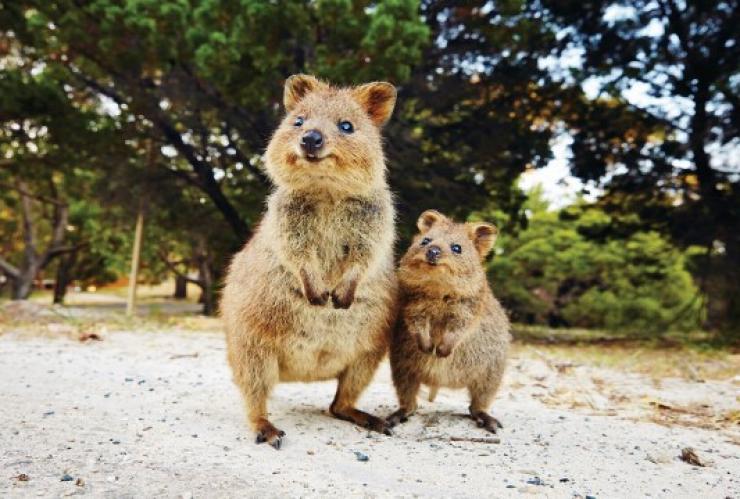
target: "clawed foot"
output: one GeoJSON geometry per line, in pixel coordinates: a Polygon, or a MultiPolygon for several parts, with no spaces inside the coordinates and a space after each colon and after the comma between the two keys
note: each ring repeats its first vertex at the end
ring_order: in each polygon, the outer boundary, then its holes
{"type": "Polygon", "coordinates": [[[330,292],[326,291],[320,294],[307,294],[306,296],[308,301],[311,305],[318,306],[325,306],[328,301],[329,297],[329,293],[330,292]]]}
{"type": "Polygon", "coordinates": [[[351,280],[340,284],[331,294],[331,298],[334,308],[339,309],[347,309],[351,306],[355,299],[355,295],[357,286],[357,279],[351,280]]]}
{"type": "Polygon", "coordinates": [[[332,414],[339,419],[352,422],[366,429],[388,435],[392,435],[391,431],[391,427],[386,420],[353,408],[342,410],[338,410],[333,407],[330,410],[332,414]]]}
{"type": "Polygon", "coordinates": [[[334,309],[348,309],[352,304],[354,300],[354,296],[349,296],[345,294],[340,295],[335,291],[331,293],[331,298],[334,309]]]}
{"type": "Polygon", "coordinates": [[[285,435],[285,432],[276,428],[268,422],[264,422],[257,431],[255,443],[259,444],[267,442],[271,446],[277,450],[281,449],[282,439],[285,435]]]}
{"type": "Polygon", "coordinates": [[[498,429],[503,428],[502,424],[494,417],[490,415],[484,411],[471,411],[470,414],[471,418],[476,422],[477,426],[482,428],[492,433],[496,434],[498,429]]]}
{"type": "Polygon", "coordinates": [[[407,422],[409,416],[404,409],[399,409],[386,418],[386,422],[389,427],[392,428],[399,424],[407,422]]]}
{"type": "Polygon", "coordinates": [[[324,306],[328,302],[329,296],[329,291],[319,291],[320,287],[315,284],[305,269],[301,269],[300,276],[303,288],[303,294],[311,305],[318,306],[324,306]]]}
{"type": "Polygon", "coordinates": [[[431,339],[428,335],[420,334],[416,334],[416,339],[417,345],[420,351],[427,354],[431,354],[434,350],[434,346],[431,339]]]}
{"type": "Polygon", "coordinates": [[[445,358],[449,356],[452,352],[454,346],[443,342],[437,346],[435,352],[437,356],[441,358],[445,358]]]}
{"type": "Polygon", "coordinates": [[[375,416],[370,415],[364,427],[369,430],[381,433],[390,436],[392,436],[391,427],[386,420],[375,416]]]}

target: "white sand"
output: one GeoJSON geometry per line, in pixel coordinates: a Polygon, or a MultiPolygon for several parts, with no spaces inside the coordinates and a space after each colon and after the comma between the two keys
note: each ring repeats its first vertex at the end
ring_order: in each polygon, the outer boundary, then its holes
{"type": "MultiPolygon", "coordinates": [[[[231,382],[221,336],[208,333],[172,332],[164,333],[111,333],[100,342],[79,343],[65,337],[54,339],[8,333],[0,337],[0,497],[87,495],[94,497],[319,497],[334,496],[405,497],[515,497],[525,493],[546,497],[740,497],[740,451],[729,432],[632,421],[635,413],[611,407],[606,396],[581,409],[552,409],[543,399],[559,375],[544,362],[516,358],[492,412],[504,425],[499,444],[452,441],[448,437],[487,437],[469,420],[460,416],[468,406],[464,392],[442,391],[434,404],[423,402],[419,414],[389,437],[372,434],[326,415],[334,391],[334,383],[280,384],[271,401],[272,421],[288,434],[280,451],[256,443],[246,427],[241,399],[231,382]],[[712,464],[704,468],[688,465],[677,458],[682,447],[691,446],[712,464]],[[357,461],[355,450],[370,456],[367,462],[357,461]],[[28,474],[29,482],[16,480],[20,473],[28,474]],[[65,472],[75,480],[60,481],[65,472]],[[612,416],[592,414],[606,409],[612,416]]],[[[704,397],[737,401],[731,382],[718,387],[669,379],[665,393],[653,387],[648,395],[679,398],[704,397]]],[[[385,416],[396,407],[387,364],[383,367],[361,401],[361,408],[385,416]]],[[[631,375],[630,387],[646,386],[646,382],[631,375]]],[[[601,379],[622,376],[602,370],[601,379]]],[[[585,374],[575,369],[572,380],[585,374]]]]}

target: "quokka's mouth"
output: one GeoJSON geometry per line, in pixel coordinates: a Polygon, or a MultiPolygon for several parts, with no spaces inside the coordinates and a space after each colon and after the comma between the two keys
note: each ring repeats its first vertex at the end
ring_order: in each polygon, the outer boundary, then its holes
{"type": "Polygon", "coordinates": [[[298,156],[299,159],[304,161],[308,163],[317,164],[330,157],[331,155],[329,154],[322,156],[312,153],[306,153],[304,152],[298,156]]]}
{"type": "Polygon", "coordinates": [[[441,259],[434,262],[429,261],[425,258],[416,258],[409,263],[409,267],[417,271],[427,272],[435,269],[439,269],[444,268],[449,266],[443,261],[441,259]]]}

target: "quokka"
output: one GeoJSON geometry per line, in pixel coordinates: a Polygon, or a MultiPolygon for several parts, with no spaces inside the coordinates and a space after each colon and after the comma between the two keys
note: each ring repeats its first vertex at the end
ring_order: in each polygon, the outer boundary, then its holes
{"type": "Polygon", "coordinates": [[[436,211],[430,210],[423,213],[418,220],[419,233],[402,259],[399,266],[400,304],[399,317],[393,335],[390,355],[393,380],[401,408],[388,418],[391,426],[405,421],[417,409],[417,397],[421,384],[429,385],[433,394],[440,387],[467,388],[470,396],[469,414],[478,425],[493,433],[502,425],[488,411],[501,382],[510,341],[510,327],[506,314],[490,290],[482,261],[493,247],[497,233],[495,226],[485,223],[456,223],[436,211]]]}
{"type": "Polygon", "coordinates": [[[396,98],[394,86],[379,81],[351,88],[337,88],[306,75],[294,75],[285,82],[284,103],[287,114],[273,136],[266,151],[266,170],[275,187],[267,202],[267,210],[253,237],[232,261],[222,296],[221,311],[226,326],[228,357],[234,380],[244,396],[249,421],[258,439],[280,449],[284,433],[268,420],[267,401],[274,386],[279,382],[338,379],[338,387],[329,411],[336,417],[379,432],[389,433],[387,421],[356,409],[355,404],[386,353],[396,312],[397,286],[393,262],[394,210],[386,178],[386,167],[381,144],[381,129],[392,113],[396,98]]]}

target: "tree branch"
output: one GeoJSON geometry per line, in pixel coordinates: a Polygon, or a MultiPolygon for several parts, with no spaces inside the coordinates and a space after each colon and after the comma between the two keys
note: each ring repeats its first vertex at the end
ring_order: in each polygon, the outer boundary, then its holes
{"type": "Polygon", "coordinates": [[[182,272],[178,270],[176,266],[178,263],[182,264],[182,261],[178,262],[171,262],[164,253],[160,252],[159,254],[160,258],[167,267],[177,276],[193,284],[197,285],[202,288],[204,288],[205,284],[202,280],[193,278],[182,272]]]}
{"type": "Polygon", "coordinates": [[[0,256],[0,270],[8,276],[14,279],[16,279],[20,276],[20,272],[18,268],[14,266],[9,262],[0,256]]]}
{"type": "Polygon", "coordinates": [[[23,236],[25,244],[25,250],[26,256],[29,261],[35,260],[37,256],[36,247],[36,242],[34,230],[31,213],[31,197],[27,194],[28,190],[24,182],[22,181],[18,181],[17,188],[21,195],[21,211],[23,231],[23,236]]]}

